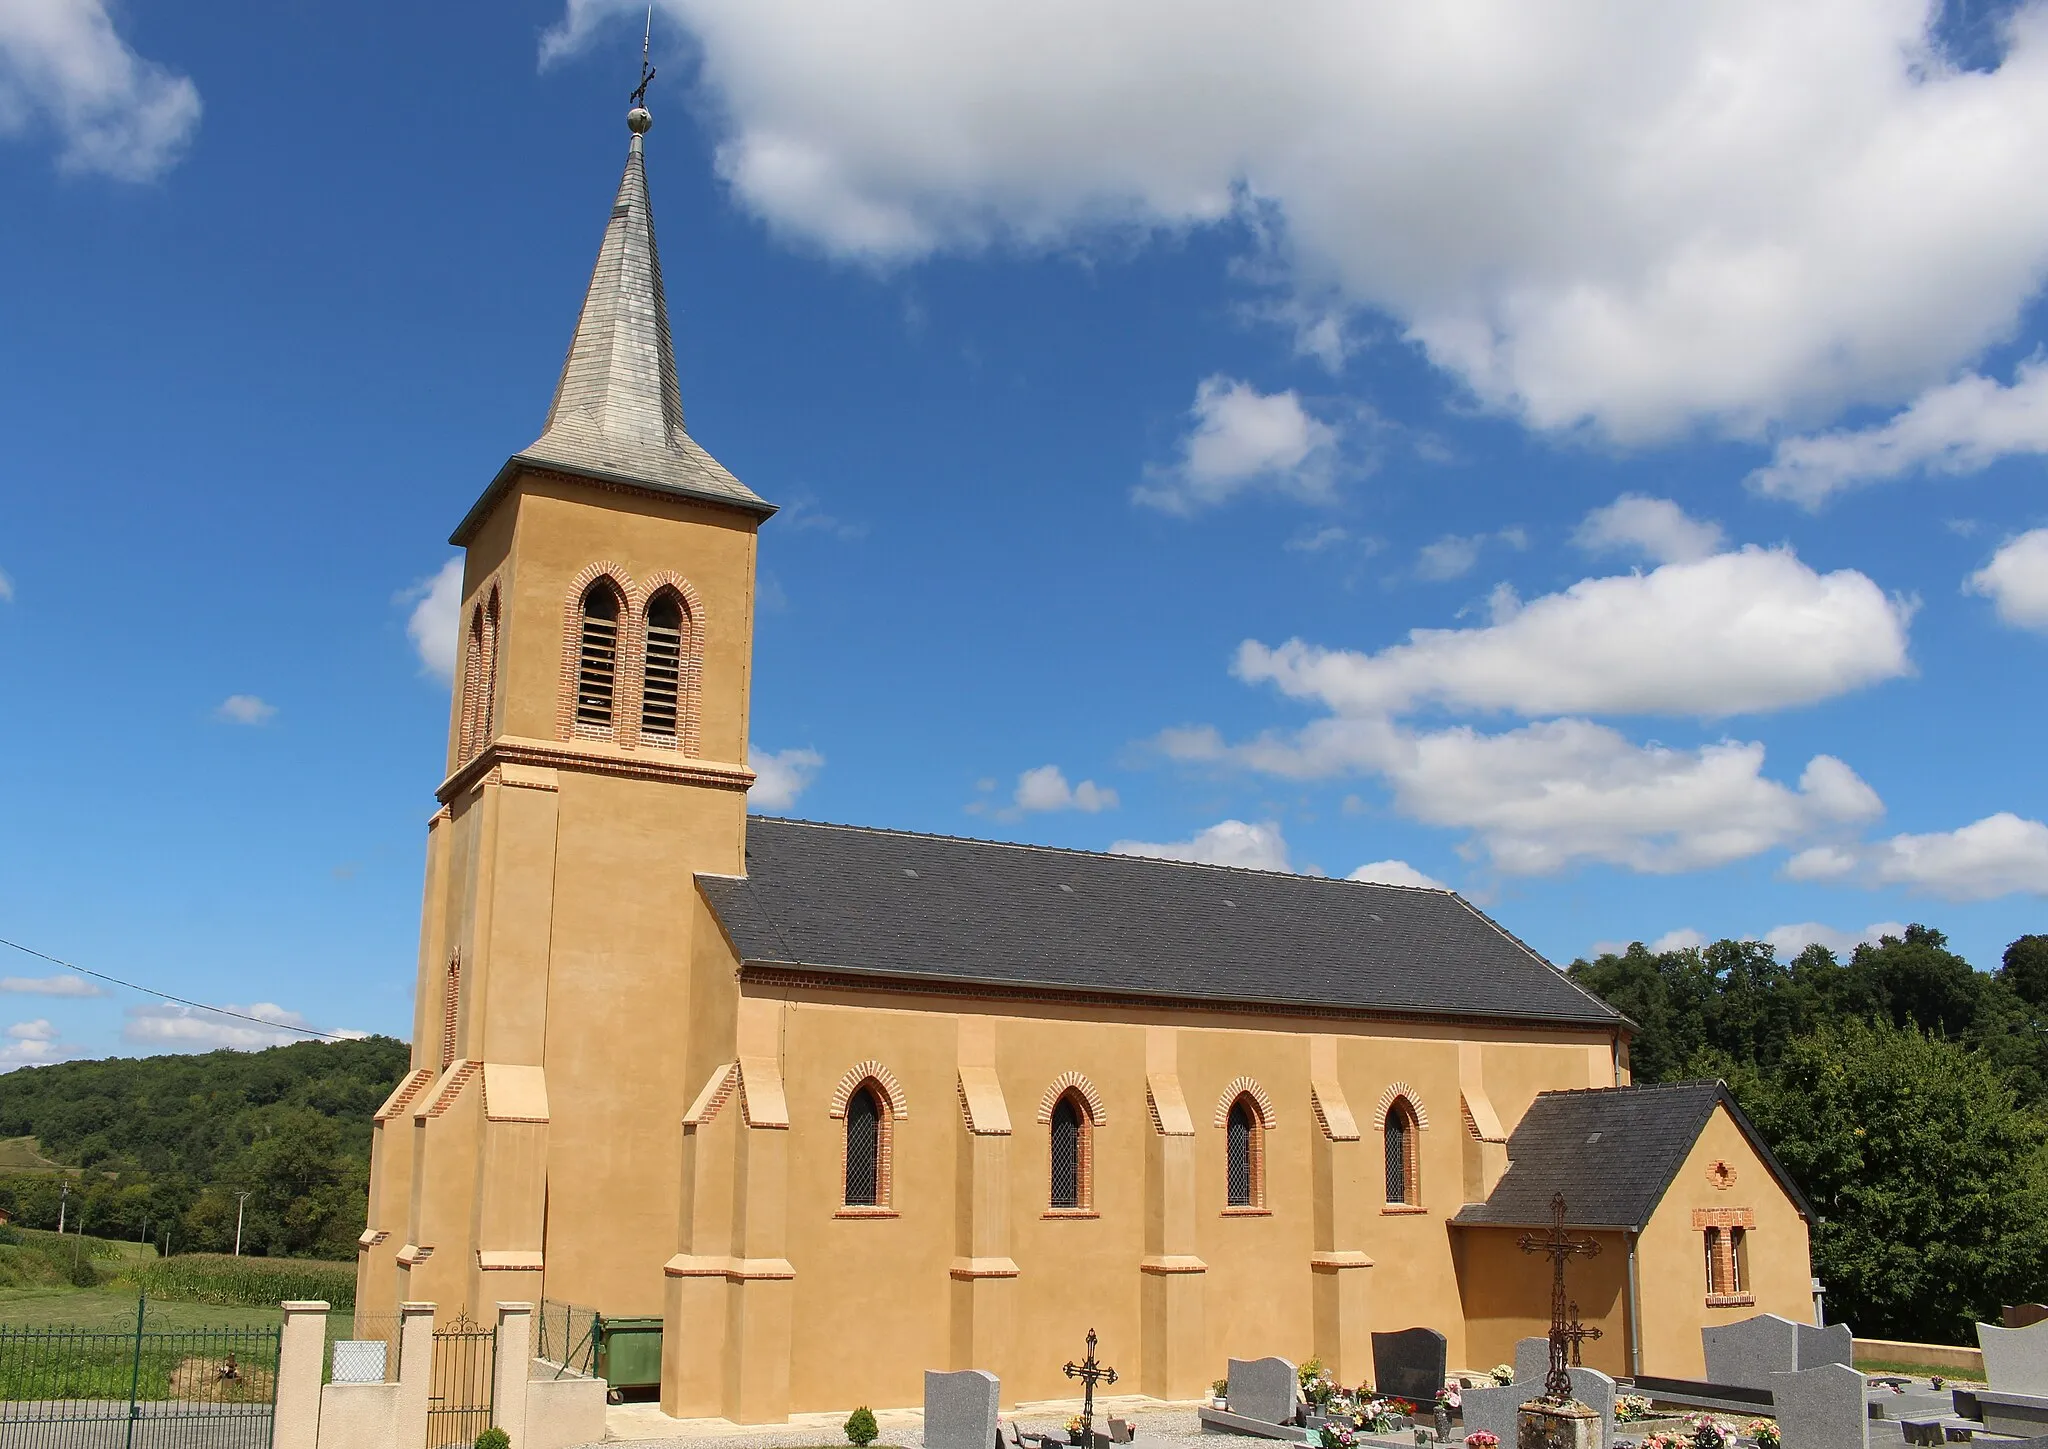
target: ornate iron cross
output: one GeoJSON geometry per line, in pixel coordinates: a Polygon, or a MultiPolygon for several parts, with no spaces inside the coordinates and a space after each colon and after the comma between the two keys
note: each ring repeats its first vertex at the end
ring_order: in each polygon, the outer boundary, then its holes
{"type": "Polygon", "coordinates": [[[1582,1343],[1587,1340],[1598,1340],[1605,1335],[1599,1327],[1589,1327],[1582,1324],[1576,1302],[1569,1304],[1570,1321],[1564,1326],[1564,1335],[1569,1345],[1569,1365],[1582,1366],[1582,1343]]]}
{"type": "Polygon", "coordinates": [[[1083,1429],[1081,1443],[1089,1449],[1093,1446],[1092,1426],[1095,1386],[1099,1383],[1113,1385],[1118,1377],[1115,1369],[1099,1364],[1096,1357],[1097,1335],[1092,1326],[1087,1336],[1087,1355],[1079,1365],[1069,1360],[1064,1366],[1063,1372],[1067,1377],[1080,1379],[1084,1386],[1084,1403],[1081,1416],[1083,1429]]]}
{"type": "MultiPolygon", "coordinates": [[[[1573,1256],[1591,1257],[1599,1254],[1601,1245],[1591,1238],[1574,1238],[1566,1229],[1566,1204],[1561,1192],[1552,1198],[1553,1225],[1545,1234],[1523,1233],[1517,1243],[1525,1253],[1541,1253],[1550,1257],[1554,1265],[1551,1326],[1549,1336],[1549,1367],[1545,1383],[1545,1401],[1561,1404],[1569,1402],[1572,1396],[1567,1360],[1576,1360],[1576,1353],[1567,1351],[1574,1338],[1567,1326],[1569,1304],[1565,1284],[1565,1262],[1573,1256]]],[[[1580,1338],[1600,1336],[1598,1330],[1588,1330],[1577,1324],[1574,1307],[1569,1315],[1580,1338]]]]}

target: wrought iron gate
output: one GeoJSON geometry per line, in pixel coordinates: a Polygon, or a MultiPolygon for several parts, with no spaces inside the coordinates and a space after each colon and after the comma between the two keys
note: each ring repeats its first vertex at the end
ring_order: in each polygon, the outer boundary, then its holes
{"type": "Polygon", "coordinates": [[[495,1332],[472,1321],[464,1314],[434,1333],[428,1424],[427,1449],[447,1449],[451,1446],[469,1446],[482,1431],[490,1426],[495,1372],[495,1332]]]}
{"type": "Polygon", "coordinates": [[[272,1437],[280,1331],[275,1329],[145,1332],[140,1308],[134,1333],[99,1333],[70,1329],[0,1329],[0,1449],[269,1449],[272,1437]]]}

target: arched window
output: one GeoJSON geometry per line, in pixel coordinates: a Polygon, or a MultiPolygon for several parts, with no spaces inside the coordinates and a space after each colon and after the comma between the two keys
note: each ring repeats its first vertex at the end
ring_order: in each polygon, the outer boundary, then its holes
{"type": "Polygon", "coordinates": [[[1049,1206],[1056,1210],[1088,1210],[1092,1208],[1092,1120],[1078,1088],[1070,1088],[1056,1101],[1050,1117],[1050,1179],[1049,1206]]]}
{"type": "Polygon", "coordinates": [[[478,717],[478,701],[483,688],[484,623],[481,607],[472,610],[465,644],[458,753],[465,760],[473,754],[479,743],[478,717]]]}
{"type": "Polygon", "coordinates": [[[1405,1098],[1397,1098],[1388,1108],[1384,1123],[1385,1199],[1389,1205],[1419,1205],[1419,1157],[1418,1124],[1414,1110],[1405,1098]]]}
{"type": "Polygon", "coordinates": [[[848,1207],[878,1207],[884,1205],[883,1145],[886,1125],[885,1110],[872,1083],[863,1083],[848,1100],[845,1115],[845,1147],[844,1202],[848,1207]]]}
{"type": "Polygon", "coordinates": [[[1226,1120],[1227,1182],[1227,1203],[1229,1207],[1254,1208],[1263,1206],[1263,1154],[1262,1127],[1253,1099],[1246,1092],[1232,1102],[1226,1120]]]}
{"type": "Polygon", "coordinates": [[[493,586],[482,614],[482,653],[481,686],[475,746],[480,748],[489,743],[494,733],[495,696],[498,670],[500,607],[498,589],[493,586]]]}
{"type": "Polygon", "coordinates": [[[653,600],[647,609],[641,716],[641,733],[653,742],[673,748],[679,738],[681,682],[687,618],[681,600],[673,589],[666,589],[653,600]]]}
{"type": "Polygon", "coordinates": [[[608,731],[612,726],[616,684],[620,604],[619,596],[608,581],[601,579],[590,585],[583,595],[574,720],[579,729],[608,731]]]}

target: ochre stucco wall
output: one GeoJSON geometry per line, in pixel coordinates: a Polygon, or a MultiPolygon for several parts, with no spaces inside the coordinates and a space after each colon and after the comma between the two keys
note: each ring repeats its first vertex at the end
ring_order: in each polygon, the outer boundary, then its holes
{"type": "MultiPolygon", "coordinates": [[[[1549,1333],[1553,1271],[1549,1257],[1522,1252],[1518,1244],[1523,1228],[1457,1228],[1471,1368],[1483,1370],[1514,1361],[1517,1340],[1549,1333]]],[[[1628,1374],[1627,1236],[1618,1232],[1598,1231],[1582,1234],[1601,1244],[1601,1253],[1591,1258],[1575,1258],[1567,1265],[1567,1290],[1580,1309],[1580,1322],[1601,1329],[1602,1337],[1583,1344],[1583,1363],[1618,1377],[1628,1374]]]]}
{"type": "Polygon", "coordinates": [[[1796,1322],[1812,1322],[1810,1247],[1808,1226],[1727,1111],[1718,1107],[1641,1235],[1643,1346],[1643,1373],[1662,1377],[1701,1378],[1705,1368],[1700,1329],[1768,1312],[1796,1322]],[[1708,1307],[1703,1234],[1693,1226],[1694,1209],[1752,1209],[1757,1226],[1747,1234],[1751,1304],[1708,1307]],[[1735,1169],[1735,1183],[1725,1190],[1708,1180],[1708,1166],[1723,1160],[1735,1169]]]}

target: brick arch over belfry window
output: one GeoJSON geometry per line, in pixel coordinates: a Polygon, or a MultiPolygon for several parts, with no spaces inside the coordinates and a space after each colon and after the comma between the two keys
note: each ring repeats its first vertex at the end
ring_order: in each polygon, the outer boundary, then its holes
{"type": "Polygon", "coordinates": [[[632,660],[637,742],[650,748],[669,749],[693,758],[701,753],[701,697],[705,640],[705,610],[691,582],[679,574],[662,570],[641,584],[641,602],[634,610],[637,645],[632,660]]]}
{"type": "Polygon", "coordinates": [[[489,743],[494,731],[499,663],[500,589],[494,577],[479,590],[478,601],[471,607],[463,634],[464,654],[458,746],[459,759],[468,760],[489,743]]]}
{"type": "Polygon", "coordinates": [[[1094,1133],[1104,1120],[1105,1109],[1101,1093],[1083,1073],[1070,1070],[1053,1079],[1042,1096],[1036,1120],[1048,1130],[1048,1158],[1047,1217],[1094,1217],[1094,1133]]]}
{"type": "Polygon", "coordinates": [[[609,561],[589,564],[576,575],[565,595],[563,641],[557,733],[560,739],[583,738],[620,739],[622,721],[631,718],[630,685],[634,663],[631,577],[622,569],[609,561]]]}

